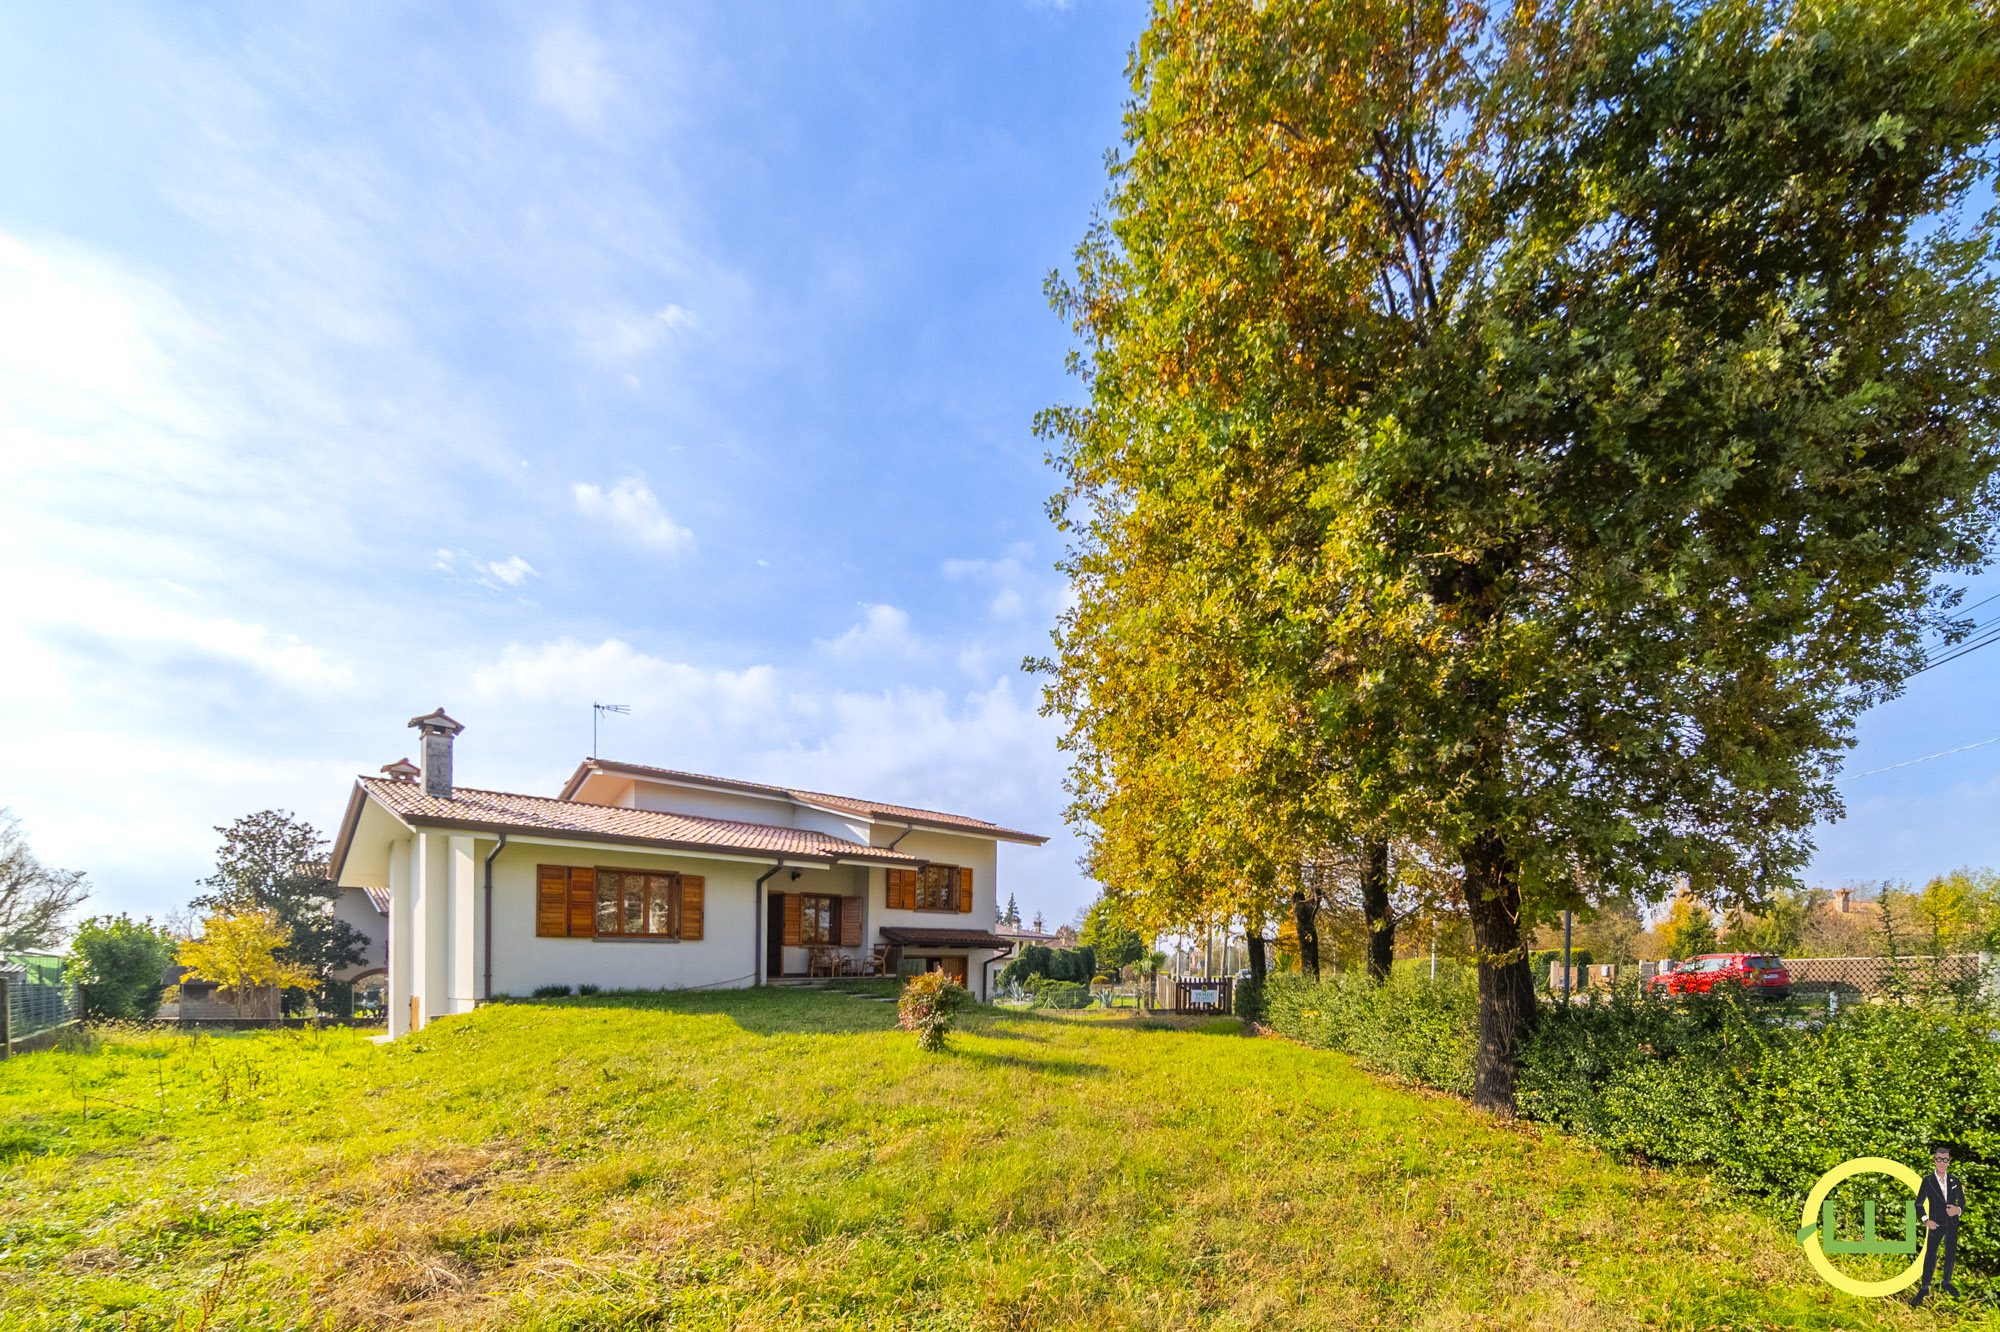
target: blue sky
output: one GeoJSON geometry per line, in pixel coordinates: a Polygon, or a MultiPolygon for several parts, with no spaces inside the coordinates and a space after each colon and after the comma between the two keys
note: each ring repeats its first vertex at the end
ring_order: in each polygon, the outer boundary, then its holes
{"type": "MultiPolygon", "coordinates": [[[[441,704],[464,723],[458,774],[467,785],[552,792],[589,747],[591,701],[633,706],[605,723],[606,755],[931,805],[1056,834],[1047,849],[1003,849],[1003,886],[1056,921],[1090,897],[1062,822],[1061,757],[1019,658],[1039,650],[1063,596],[1034,411],[1075,393],[1040,280],[1069,255],[1101,193],[1142,4],[1077,2],[1073,7],[1013,3],[573,6],[16,6],[0,53],[0,551],[0,792],[46,860],[90,872],[99,908],[159,914],[184,903],[214,851],[213,824],[271,805],[334,825],[354,775],[415,750],[404,721],[441,704]]],[[[1993,820],[2000,746],[1852,783],[1853,817],[1823,832],[1820,879],[1918,878],[1960,863],[2000,863],[1993,820]]],[[[1864,724],[1853,772],[2000,734],[1999,651],[1938,668],[1864,724]]]]}

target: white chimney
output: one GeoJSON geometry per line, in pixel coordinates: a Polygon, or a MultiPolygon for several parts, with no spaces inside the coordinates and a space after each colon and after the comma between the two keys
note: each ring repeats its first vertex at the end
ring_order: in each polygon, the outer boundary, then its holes
{"type": "Polygon", "coordinates": [[[441,707],[431,714],[413,718],[408,724],[420,732],[420,755],[423,789],[426,795],[448,799],[453,795],[452,756],[454,737],[465,728],[447,716],[441,707]]]}

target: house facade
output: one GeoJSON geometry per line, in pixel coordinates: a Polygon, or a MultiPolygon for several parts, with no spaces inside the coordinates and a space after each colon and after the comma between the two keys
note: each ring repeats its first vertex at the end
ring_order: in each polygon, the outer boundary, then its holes
{"type": "Polygon", "coordinates": [[[1042,844],[1044,838],[960,815],[597,759],[586,759],[553,797],[454,786],[451,760],[460,725],[439,711],[411,721],[421,734],[422,763],[387,765],[384,776],[358,778],[333,850],[330,873],[343,888],[372,889],[386,896],[388,1009],[392,1036],[499,995],[526,995],[540,986],[590,984],[606,989],[729,988],[834,976],[944,970],[987,998],[993,967],[1013,946],[996,932],[998,843],[1042,844]]]}

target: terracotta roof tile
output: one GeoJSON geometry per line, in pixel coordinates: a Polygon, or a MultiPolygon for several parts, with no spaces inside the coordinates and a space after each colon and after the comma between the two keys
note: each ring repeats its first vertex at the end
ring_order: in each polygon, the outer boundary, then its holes
{"type": "Polygon", "coordinates": [[[894,822],[912,822],[942,829],[953,829],[985,834],[1006,840],[1043,844],[1047,838],[961,815],[846,796],[726,778],[719,778],[683,771],[592,758],[585,760],[563,789],[565,795],[572,793],[592,770],[690,783],[771,796],[894,822]]]}
{"type": "Polygon", "coordinates": [[[440,827],[469,827],[561,835],[590,840],[644,843],[671,849],[706,849],[747,854],[919,864],[921,857],[838,838],[821,832],[676,813],[632,809],[538,796],[457,788],[450,797],[432,797],[416,784],[362,776],[357,783],[373,798],[407,822],[440,827]]]}
{"type": "Polygon", "coordinates": [[[1017,942],[990,932],[967,928],[949,928],[884,926],[879,929],[880,936],[888,943],[919,947],[1010,948],[1017,942]]]}

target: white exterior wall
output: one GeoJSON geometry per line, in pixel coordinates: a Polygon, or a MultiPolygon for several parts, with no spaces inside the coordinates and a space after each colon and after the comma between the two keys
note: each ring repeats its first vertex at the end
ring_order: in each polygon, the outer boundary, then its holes
{"type": "Polygon", "coordinates": [[[466,1013],[477,1005],[480,964],[480,914],[477,869],[472,836],[453,836],[447,839],[447,993],[441,1013],[466,1013]]]}
{"type": "MultiPolygon", "coordinates": [[[[606,989],[730,988],[751,985],[754,968],[753,890],[756,877],[770,868],[769,864],[616,849],[550,846],[510,841],[494,865],[493,982],[495,993],[523,997],[540,985],[592,983],[606,989]],[[699,941],[547,938],[536,936],[536,874],[539,864],[581,865],[704,876],[704,937],[699,941]]],[[[482,857],[492,844],[483,841],[478,848],[482,857]]]]}
{"type": "MultiPolygon", "coordinates": [[[[902,837],[895,849],[935,863],[968,866],[973,870],[973,909],[970,913],[886,908],[886,870],[867,870],[871,945],[879,940],[874,932],[882,926],[918,928],[955,928],[992,932],[997,923],[997,842],[989,838],[951,834],[919,828],[902,837]]],[[[998,950],[928,949],[920,945],[905,945],[905,956],[932,956],[968,952],[968,986],[980,1000],[989,999],[987,962],[1000,955],[998,950]]],[[[886,845],[904,831],[900,828],[876,825],[871,840],[875,845],[886,845]]]]}
{"type": "Polygon", "coordinates": [[[391,904],[388,945],[388,1027],[391,1038],[406,1034],[409,1027],[409,997],[413,993],[414,975],[413,960],[416,956],[414,932],[414,892],[412,878],[414,838],[406,838],[390,843],[388,861],[391,904]]]}
{"type": "MultiPolygon", "coordinates": [[[[875,871],[876,889],[872,904],[869,897],[870,870],[857,866],[837,866],[831,869],[802,868],[796,882],[790,878],[790,869],[783,870],[766,883],[767,903],[771,893],[814,894],[857,899],[862,903],[863,923],[859,955],[882,941],[874,933],[882,895],[880,871],[875,871]]],[[[811,947],[782,947],[785,976],[804,976],[808,971],[811,947]]]]}
{"type": "MultiPolygon", "coordinates": [[[[409,994],[418,1001],[417,1023],[420,1028],[434,1017],[453,1011],[449,1006],[450,920],[450,837],[439,833],[417,832],[412,841],[412,973],[409,994]]],[[[407,1014],[407,997],[401,1003],[407,1014]]]]}
{"type": "Polygon", "coordinates": [[[689,814],[782,827],[794,827],[794,804],[788,800],[762,797],[742,793],[707,790],[641,780],[635,782],[628,808],[689,814]]]}

